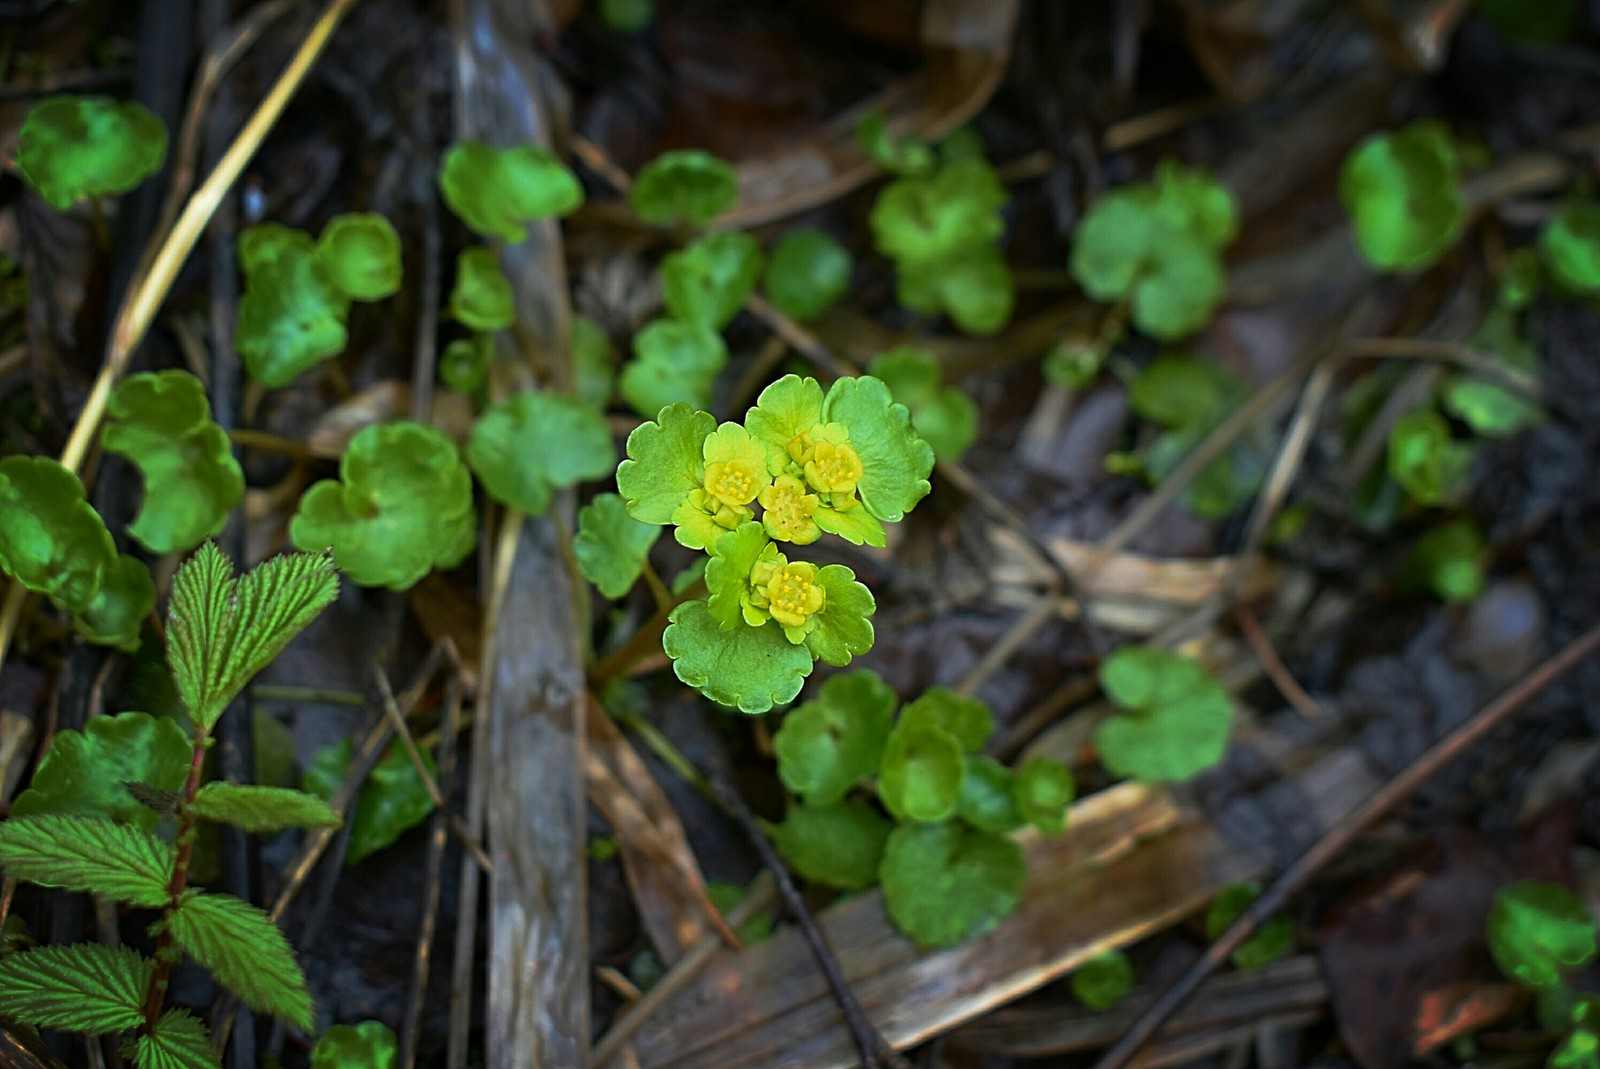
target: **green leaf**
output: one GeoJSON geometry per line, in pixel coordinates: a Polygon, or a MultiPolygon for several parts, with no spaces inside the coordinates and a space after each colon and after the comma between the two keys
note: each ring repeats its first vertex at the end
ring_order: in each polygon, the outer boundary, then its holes
{"type": "Polygon", "coordinates": [[[1554,213],[1539,236],[1539,248],[1551,276],[1558,286],[1578,294],[1600,293],[1600,204],[1593,200],[1567,200],[1554,213]]]}
{"type": "Polygon", "coordinates": [[[806,879],[846,890],[863,890],[877,883],[879,866],[892,825],[870,806],[852,802],[838,802],[830,805],[802,805],[791,808],[785,820],[772,831],[774,844],[793,870],[806,879]]]}
{"type": "MultiPolygon", "coordinates": [[[[396,842],[400,836],[423,821],[433,812],[434,806],[426,785],[402,744],[393,742],[375,766],[358,793],[345,860],[347,865],[353,865],[396,842]]],[[[346,777],[353,752],[353,741],[346,739],[319,749],[304,772],[303,787],[310,793],[325,800],[331,799],[346,777]]],[[[422,750],[423,764],[431,776],[438,776],[432,755],[422,750]]]]}
{"type": "Polygon", "coordinates": [[[728,352],[721,335],[705,326],[665,318],[652,321],[635,334],[632,343],[635,359],[624,367],[619,384],[622,399],[642,415],[648,416],[672,404],[685,403],[698,408],[709,407],[714,379],[728,362],[728,352]]]}
{"type": "Polygon", "coordinates": [[[345,213],[333,217],[324,228],[317,242],[315,253],[332,283],[350,299],[364,301],[381,300],[398,292],[402,280],[401,243],[399,236],[387,218],[378,213],[345,213]]]}
{"type": "Polygon", "coordinates": [[[1184,781],[1215,765],[1223,754],[1234,715],[1233,703],[1220,683],[1191,658],[1153,647],[1123,646],[1107,657],[1099,669],[1102,688],[1121,711],[1098,726],[1094,738],[1103,763],[1113,774],[1147,782],[1184,781]]]}
{"type": "Polygon", "coordinates": [[[117,647],[128,653],[135,653],[140,649],[143,623],[154,609],[156,593],[150,571],[141,560],[125,554],[119,555],[113,567],[106,572],[101,588],[85,610],[74,617],[74,628],[87,640],[93,643],[117,647]]]}
{"type": "Polygon", "coordinates": [[[523,391],[490,408],[474,424],[466,453],[468,462],[493,497],[530,515],[540,515],[548,508],[557,489],[569,487],[581,481],[608,475],[617,463],[609,426],[595,409],[576,398],[545,392],[523,391]]]}
{"type": "MultiPolygon", "coordinates": [[[[1260,925],[1252,936],[1230,955],[1230,959],[1237,968],[1244,970],[1258,968],[1279,959],[1293,947],[1293,927],[1288,917],[1277,915],[1260,925]]],[[[1216,941],[1260,897],[1262,887],[1256,881],[1228,884],[1212,901],[1207,912],[1205,926],[1207,940],[1216,941]]]]}
{"type": "Polygon", "coordinates": [[[205,1024],[184,1009],[172,1009],[162,1014],[152,1034],[135,1036],[130,1042],[131,1056],[137,1069],[221,1069],[221,1064],[213,1047],[205,1024]]]}
{"type": "Polygon", "coordinates": [[[163,906],[168,900],[167,886],[175,861],[173,848],[142,829],[123,826],[103,818],[51,814],[12,818],[0,823],[0,867],[11,877],[46,886],[101,895],[118,902],[152,908],[163,906]]]}
{"type": "Polygon", "coordinates": [[[1064,830],[1066,823],[1066,807],[1074,800],[1076,792],[1075,782],[1071,772],[1063,763],[1041,755],[1030,760],[1017,770],[1013,784],[1013,796],[1020,816],[1044,834],[1059,834],[1064,830]]]}
{"type": "Polygon", "coordinates": [[[724,630],[744,625],[759,627],[770,617],[766,612],[756,607],[753,602],[752,570],[763,557],[771,557],[776,551],[759,522],[742,523],[735,531],[720,536],[711,547],[711,557],[705,567],[705,580],[709,594],[707,605],[710,614],[724,630]]]}
{"type": "Polygon", "coordinates": [[[1460,167],[1450,129],[1437,121],[1416,122],[1400,131],[1370,134],[1352,150],[1340,169],[1339,195],[1352,222],[1358,247],[1372,264],[1383,271],[1412,271],[1431,265],[1457,241],[1465,219],[1465,203],[1460,186],[1460,167]]]}
{"type": "Polygon", "coordinates": [[[1107,1010],[1123,999],[1132,990],[1134,979],[1132,966],[1125,953],[1119,949],[1112,948],[1084,962],[1070,977],[1070,986],[1075,997],[1088,1008],[1098,1011],[1107,1010]]]}
{"type": "MultiPolygon", "coordinates": [[[[1170,429],[1153,440],[1144,455],[1144,471],[1155,485],[1168,476],[1194,448],[1251,395],[1249,383],[1211,361],[1165,356],[1157,359],[1134,379],[1129,388],[1130,407],[1139,415],[1170,429]]],[[[1205,467],[1183,492],[1184,505],[1201,518],[1223,519],[1249,501],[1258,492],[1270,458],[1270,450],[1254,439],[1244,439],[1205,467]]]]}
{"type": "Polygon", "coordinates": [[[510,283],[502,271],[496,251],[486,247],[474,247],[465,250],[458,256],[455,282],[449,300],[450,311],[457,321],[474,331],[492,331],[510,327],[515,321],[515,305],[510,283]]]}
{"type": "Polygon", "coordinates": [[[1572,1030],[1562,1042],[1551,1053],[1546,1063],[1547,1069],[1600,1069],[1600,1035],[1586,1028],[1579,1027],[1572,1030]]]}
{"type": "Polygon", "coordinates": [[[88,610],[118,556],[112,538],[100,516],[87,501],[83,486],[77,476],[53,460],[41,457],[11,456],[0,459],[0,569],[30,590],[48,595],[57,605],[73,613],[88,610]]]}
{"type": "Polygon", "coordinates": [[[842,799],[857,783],[874,774],[879,769],[890,732],[896,700],[894,693],[875,672],[860,670],[828,678],[815,701],[807,702],[788,713],[773,739],[779,776],[790,790],[802,796],[810,806],[828,806],[842,799]]]}
{"type": "Polygon", "coordinates": [[[1000,212],[1009,198],[990,165],[983,159],[963,159],[942,166],[929,175],[900,178],[886,186],[879,194],[869,215],[877,250],[903,268],[907,264],[927,264],[943,261],[977,247],[992,244],[1005,233],[1000,212]]]}
{"type": "Polygon", "coordinates": [[[453,144],[444,154],[438,179],[440,190],[449,208],[479,234],[512,243],[526,240],[526,223],[570,214],[583,204],[583,189],[571,171],[552,153],[533,144],[501,149],[477,141],[453,144]]]}
{"type": "Polygon", "coordinates": [[[479,332],[468,338],[458,338],[448,343],[439,358],[439,375],[442,382],[452,391],[477,398],[486,385],[489,368],[493,359],[493,335],[479,332]]]}
{"type": "Polygon", "coordinates": [[[971,755],[966,759],[957,806],[957,816],[978,829],[1002,834],[1014,830],[1024,822],[1014,798],[1014,773],[995,759],[981,755],[971,755]]]}
{"type": "Polygon", "coordinates": [[[923,174],[931,170],[935,162],[934,155],[927,145],[918,138],[908,135],[890,135],[887,126],[887,116],[881,108],[872,108],[863,115],[856,130],[858,144],[873,162],[893,173],[905,175],[923,174]]]}
{"type": "Polygon", "coordinates": [[[1428,590],[1447,603],[1470,602],[1482,592],[1485,582],[1485,544],[1482,534],[1471,520],[1463,518],[1428,531],[1419,538],[1403,562],[1400,573],[1402,582],[1410,588],[1428,590]]]}
{"type": "Polygon", "coordinates": [[[142,1003],[155,964],[129,947],[112,948],[95,942],[41,947],[0,957],[0,1017],[32,1026],[103,1035],[137,1027],[142,1021],[142,1003]]]}
{"type": "Polygon", "coordinates": [[[270,224],[264,235],[259,227],[246,228],[239,237],[239,258],[245,270],[245,293],[240,297],[234,342],[249,375],[267,388],[283,388],[306,371],[341,352],[347,343],[346,321],[349,299],[334,283],[308,236],[270,224]]]}
{"type": "Polygon", "coordinates": [[[301,791],[275,787],[212,782],[204,785],[187,808],[190,813],[203,819],[234,825],[254,834],[270,834],[289,828],[310,828],[337,827],[342,821],[323,799],[301,791]]]}
{"type": "Polygon", "coordinates": [[[97,96],[59,96],[40,101],[31,108],[17,137],[15,164],[24,181],[57,211],[65,211],[77,201],[131,190],[161,167],[169,140],[163,123],[153,112],[138,103],[97,96]]]}
{"type": "Polygon", "coordinates": [[[344,1025],[333,1025],[320,1037],[312,1048],[309,1057],[311,1069],[394,1069],[398,1058],[398,1040],[393,1031],[381,1022],[367,1019],[354,1026],[344,1025]]]}
{"type": "Polygon", "coordinates": [[[945,731],[955,738],[965,752],[976,753],[982,749],[992,734],[995,726],[992,714],[987,704],[977,699],[963,696],[943,686],[934,686],[902,709],[900,723],[906,727],[929,726],[945,731]]]}
{"type": "Polygon", "coordinates": [[[312,485],[303,496],[289,529],[291,540],[302,550],[332,549],[334,561],[356,584],[407,590],[434,568],[449,569],[461,563],[475,547],[476,525],[471,476],[453,441],[432,426],[405,421],[368,426],[353,437],[340,463],[341,481],[324,480],[312,485]]]}
{"type": "MultiPolygon", "coordinates": [[[[718,881],[706,881],[706,896],[718,910],[725,915],[734,909],[752,893],[753,884],[749,887],[718,881]]],[[[749,947],[771,936],[774,926],[773,912],[769,909],[757,912],[733,930],[745,947],[749,947]]]]}
{"type": "Polygon", "coordinates": [[[705,441],[717,427],[716,419],[708,412],[694,410],[686,404],[678,403],[661,408],[655,420],[643,423],[630,434],[626,444],[627,459],[617,469],[618,488],[630,514],[642,522],[659,525],[672,524],[674,513],[691,492],[700,488],[704,469],[703,449],[705,441]]]}
{"type": "Polygon", "coordinates": [[[229,511],[243,500],[245,485],[242,469],[232,453],[229,437],[211,418],[210,405],[201,382],[187,371],[172,370],[132,375],[114,390],[107,404],[110,420],[101,435],[105,450],[127,457],[138,467],[144,479],[145,497],[139,514],[127,532],[153,553],[187,552],[223,530],[229,511]]]}
{"type": "Polygon", "coordinates": [[[898,521],[932,489],[928,479],[934,463],[933,449],[913,430],[909,410],[894,400],[887,385],[872,376],[839,379],[832,384],[822,406],[824,420],[842,424],[849,432],[849,443],[862,459],[864,471],[857,488],[862,502],[872,516],[885,521],[898,521]]]}
{"type": "Polygon", "coordinates": [[[877,793],[896,820],[933,822],[945,820],[956,813],[964,771],[964,761],[961,742],[953,735],[929,723],[908,723],[903,717],[889,736],[877,782],[877,793]]]}
{"type": "Polygon", "coordinates": [[[1557,884],[1522,880],[1499,890],[1486,922],[1490,954],[1501,971],[1510,978],[1529,987],[1548,988],[1563,984],[1565,974],[1591,961],[1596,953],[1596,922],[1581,899],[1569,889],[1557,884]]]}
{"type": "Polygon", "coordinates": [[[644,568],[650,550],[660,533],[657,527],[632,518],[619,494],[599,494],[579,512],[577,533],[573,541],[574,553],[581,573],[609,599],[622,598],[638,579],[644,568]]]}
{"type": "Polygon", "coordinates": [[[1462,487],[1476,452],[1470,442],[1456,442],[1445,419],[1432,409],[1418,409],[1398,419],[1391,429],[1388,438],[1387,466],[1391,476],[1418,504],[1435,505],[1448,503],[1462,487]]]}
{"type": "Polygon", "coordinates": [[[1009,321],[1015,302],[1015,290],[1009,269],[999,249],[989,245],[976,245],[948,255],[944,259],[907,261],[900,264],[896,290],[897,300],[907,309],[930,314],[945,313],[959,329],[969,334],[984,335],[996,333],[1009,321]]]}
{"type": "Polygon", "coordinates": [[[824,397],[820,384],[814,379],[790,374],[779,379],[763,389],[755,405],[747,413],[744,423],[748,431],[766,449],[769,470],[774,476],[784,472],[791,462],[787,446],[798,435],[810,431],[824,421],[822,412],[824,397]]]}
{"type": "Polygon", "coordinates": [[[805,645],[816,658],[836,667],[843,667],[849,664],[854,656],[864,654],[872,648],[875,636],[874,629],[869,617],[875,612],[876,604],[870,590],[856,580],[852,570],[843,565],[831,564],[819,569],[815,582],[823,589],[825,600],[823,608],[812,617],[812,627],[805,636],[805,645]]]}
{"type": "Polygon", "coordinates": [[[810,229],[789,230],[774,247],[765,269],[764,288],[771,303],[792,318],[804,322],[819,318],[848,290],[853,270],[853,258],[846,247],[822,231],[810,229]]]}
{"type": "Polygon", "coordinates": [[[755,239],[740,231],[724,231],[702,237],[681,250],[667,255],[661,263],[662,296],[670,315],[683,322],[720,330],[740,311],[761,273],[762,253],[755,239]]]}
{"type": "Polygon", "coordinates": [[[601,16],[608,28],[619,33],[638,33],[649,27],[655,19],[656,13],[654,0],[601,0],[600,6],[601,16]]]}
{"type": "Polygon", "coordinates": [[[18,817],[54,814],[102,817],[152,831],[160,816],[139,802],[124,788],[126,783],[139,783],[174,793],[184,787],[194,748],[185,733],[172,719],[154,717],[141,711],[92,718],[82,731],[67,729],[56,732],[29,786],[12,804],[11,816],[18,817]]]}
{"type": "Polygon", "coordinates": [[[702,226],[732,207],[738,196],[738,180],[733,168],[718,158],[700,150],[680,150],[663,153],[638,172],[630,196],[631,207],[641,220],[649,224],[662,225],[683,221],[694,226],[702,226]]]}
{"type": "Polygon", "coordinates": [[[269,559],[235,580],[231,561],[210,542],[180,567],[173,580],[168,627],[168,658],[177,687],[190,713],[203,732],[208,732],[242,688],[268,664],[338,596],[338,579],[331,562],[325,555],[289,554],[269,559]]]}
{"type": "Polygon", "coordinates": [[[942,384],[942,372],[936,358],[927,351],[910,347],[899,347],[874,357],[867,370],[885,383],[896,400],[906,405],[911,415],[915,432],[932,447],[937,458],[957,462],[976,439],[978,431],[978,410],[974,402],[959,389],[942,384]]]}
{"type": "Polygon", "coordinates": [[[1027,866],[1020,848],[1008,838],[950,823],[903,825],[890,834],[879,872],[886,906],[893,923],[922,947],[949,947],[990,930],[1018,905],[1027,866]]]}
{"type": "Polygon", "coordinates": [[[1450,413],[1467,424],[1475,434],[1487,437],[1507,437],[1542,421],[1542,411],[1536,403],[1488,381],[1464,376],[1454,376],[1446,383],[1442,398],[1443,405],[1450,413]]]}
{"type": "Polygon", "coordinates": [[[609,338],[598,323],[582,315],[573,317],[571,325],[571,347],[576,395],[587,404],[602,411],[607,407],[615,389],[615,358],[609,338]]]}
{"type": "Polygon", "coordinates": [[[176,909],[167,914],[165,921],[176,944],[215,976],[222,985],[259,1013],[275,1016],[301,1031],[310,1032],[315,1025],[311,995],[288,940],[266,912],[232,895],[187,893],[176,909]]]}
{"type": "Polygon", "coordinates": [[[712,700],[754,715],[794,700],[814,664],[807,648],[789,642],[779,627],[769,624],[759,627],[742,626],[724,631],[703,600],[683,603],[673,611],[662,641],[666,652],[672,658],[677,677],[712,700]]]}

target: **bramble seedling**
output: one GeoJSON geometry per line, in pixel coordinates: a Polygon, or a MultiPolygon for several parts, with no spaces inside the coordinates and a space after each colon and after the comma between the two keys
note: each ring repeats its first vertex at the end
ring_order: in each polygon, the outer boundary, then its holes
{"type": "Polygon", "coordinates": [[[580,399],[549,393],[523,390],[487,410],[475,421],[466,452],[468,463],[490,494],[500,501],[532,516],[542,515],[549,507],[557,490],[610,474],[617,460],[610,431],[602,415],[580,399]]]}
{"type": "Polygon", "coordinates": [[[1226,281],[1222,253],[1238,234],[1238,211],[1231,194],[1203,170],[1185,168],[1170,160],[1161,162],[1151,183],[1122,188],[1106,194],[1091,205],[1075,231],[1071,260],[1071,273],[1091,299],[1104,302],[1128,302],[1135,327],[1158,340],[1173,341],[1194,333],[1210,320],[1225,295],[1226,281]]]}
{"type": "Polygon", "coordinates": [[[1123,646],[1104,659],[1099,670],[1102,689],[1119,711],[1098,726],[1093,739],[1105,767],[1115,774],[1144,782],[1186,781],[1216,764],[1222,757],[1234,716],[1234,707],[1225,688],[1198,663],[1178,653],[1148,646],[1123,646]]]}
{"type": "Polygon", "coordinates": [[[1465,203],[1461,189],[1460,166],[1455,142],[1448,128],[1437,121],[1418,121],[1399,131],[1369,135],[1352,150],[1340,170],[1340,197],[1353,224],[1356,241],[1365,257],[1380,270],[1396,272],[1414,271],[1435,263],[1459,238],[1465,219],[1465,203]]]}
{"type": "Polygon", "coordinates": [[[56,211],[65,211],[81,200],[130,191],[159,169],[165,159],[168,137],[163,123],[153,112],[136,102],[93,96],[60,96],[38,102],[30,110],[18,134],[15,162],[22,179],[56,211]]]}
{"type": "Polygon", "coordinates": [[[738,177],[729,164],[702,150],[677,150],[664,153],[638,171],[630,196],[630,205],[640,220],[655,225],[667,225],[682,222],[695,227],[704,226],[733,206],[738,196],[738,177]]]}
{"type": "MultiPolygon", "coordinates": [[[[1293,947],[1293,927],[1288,917],[1277,915],[1266,921],[1229,956],[1233,965],[1242,970],[1259,968],[1280,958],[1293,947]]],[[[1250,881],[1228,885],[1212,900],[1206,915],[1205,926],[1206,938],[1215,942],[1260,896],[1262,889],[1259,883],[1250,881]]]]}
{"type": "Polygon", "coordinates": [[[135,712],[94,722],[85,733],[62,732],[42,762],[34,784],[0,828],[0,867],[11,877],[160,912],[150,930],[156,941],[154,955],[93,943],[41,947],[0,956],[0,1016],[21,1024],[104,1035],[130,1032],[122,1051],[140,1069],[215,1069],[219,1064],[204,1023],[185,1010],[164,1008],[171,971],[185,957],[192,958],[249,1007],[308,1032],[314,1022],[311,996],[290,944],[265,912],[238,898],[188,886],[194,841],[201,820],[232,824],[254,833],[337,825],[339,819],[323,802],[299,791],[201,781],[202,764],[218,719],[245,685],[337,596],[337,579],[327,556],[281,556],[236,579],[228,560],[209,542],[174,577],[167,632],[170,673],[188,716],[189,730],[135,712]],[[175,815],[178,830],[172,842],[155,833],[156,819],[175,815]]]}
{"type": "MultiPolygon", "coordinates": [[[[424,821],[435,809],[426,785],[401,742],[397,740],[388,747],[360,788],[350,820],[351,829],[344,859],[346,865],[354,865],[373,854],[394,844],[404,832],[424,821]]],[[[348,738],[319,749],[303,772],[302,790],[324,801],[330,800],[345,780],[355,747],[352,740],[348,738]]],[[[420,749],[422,761],[430,776],[437,777],[437,768],[429,751],[420,749]]]]}
{"type": "Polygon", "coordinates": [[[898,400],[907,405],[918,434],[928,442],[939,460],[959,461],[978,436],[978,412],[976,404],[958,388],[944,384],[942,368],[932,353],[912,347],[899,347],[878,355],[868,365],[868,372],[884,381],[898,400]]]}
{"type": "Polygon", "coordinates": [[[1074,997],[1085,1006],[1095,1011],[1104,1011],[1114,1006],[1131,992],[1135,978],[1131,962],[1121,949],[1112,948],[1088,960],[1072,973],[1069,982],[1074,997]]]}
{"type": "Polygon", "coordinates": [[[767,262],[763,288],[773,305],[795,320],[806,322],[819,318],[847,291],[853,272],[853,259],[848,249],[827,234],[817,230],[799,229],[787,232],[774,246],[767,262]]]}
{"type": "Polygon", "coordinates": [[[532,144],[500,149],[477,141],[452,144],[441,161],[438,184],[448,208],[478,234],[512,243],[525,240],[527,223],[569,215],[583,205],[583,189],[571,171],[553,153],[532,144]]]}

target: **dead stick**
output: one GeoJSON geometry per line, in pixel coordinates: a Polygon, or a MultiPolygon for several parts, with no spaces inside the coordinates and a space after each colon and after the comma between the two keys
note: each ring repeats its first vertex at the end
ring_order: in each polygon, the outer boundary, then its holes
{"type": "Polygon", "coordinates": [[[1585,658],[1600,648],[1600,623],[1596,624],[1417,758],[1412,764],[1369,796],[1286,869],[1210,948],[1138,1018],[1120,1040],[1096,1063],[1094,1069],[1122,1069],[1148,1044],[1160,1027],[1230,955],[1252,935],[1259,925],[1283,909],[1290,897],[1346,848],[1367,828],[1585,658]]]}

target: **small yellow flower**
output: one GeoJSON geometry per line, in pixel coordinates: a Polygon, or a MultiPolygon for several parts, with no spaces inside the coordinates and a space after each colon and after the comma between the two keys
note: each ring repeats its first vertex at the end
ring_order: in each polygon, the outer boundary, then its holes
{"type": "Polygon", "coordinates": [[[818,567],[805,562],[789,562],[779,553],[772,558],[759,561],[751,571],[751,584],[760,600],[766,602],[761,607],[775,620],[787,629],[804,627],[809,618],[824,609],[824,591],[816,582],[818,567]]]}
{"type": "Polygon", "coordinates": [[[762,489],[757,497],[764,510],[763,522],[767,532],[772,538],[803,545],[816,541],[822,532],[813,519],[819,505],[817,496],[807,492],[807,487],[800,479],[790,475],[780,475],[773,484],[762,489]]]}
{"type": "Polygon", "coordinates": [[[847,497],[853,494],[864,472],[862,461],[854,449],[847,443],[824,442],[817,443],[804,467],[807,481],[820,492],[847,497]]]}
{"type": "Polygon", "coordinates": [[[707,463],[702,484],[706,492],[728,506],[745,506],[755,499],[765,480],[758,479],[747,463],[736,459],[731,461],[707,463]]]}

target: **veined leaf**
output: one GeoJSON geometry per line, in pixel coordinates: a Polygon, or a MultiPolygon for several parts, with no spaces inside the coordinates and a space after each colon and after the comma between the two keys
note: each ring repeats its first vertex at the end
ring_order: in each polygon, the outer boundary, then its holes
{"type": "Polygon", "coordinates": [[[175,861],[173,848],[146,831],[116,824],[103,818],[62,815],[42,815],[30,817],[14,817],[0,824],[0,868],[13,877],[45,886],[93,893],[133,905],[154,908],[167,904],[168,883],[175,861]]]}
{"type": "Polygon", "coordinates": [[[222,984],[258,1012],[277,1016],[303,1031],[310,1032],[314,1025],[313,1003],[305,979],[287,939],[264,911],[236,897],[222,894],[190,894],[167,919],[175,942],[200,964],[210,970],[222,984]]]}
{"type": "Polygon", "coordinates": [[[160,817],[138,801],[123,784],[140,783],[168,792],[181,790],[192,758],[192,747],[184,731],[175,721],[141,712],[126,712],[113,716],[95,717],[82,730],[57,731],[28,788],[14,800],[10,813],[14,817],[53,814],[106,817],[118,822],[152,830],[160,817]]]}
{"type": "Polygon", "coordinates": [[[235,825],[249,832],[260,834],[274,833],[292,827],[304,828],[337,827],[341,820],[322,798],[296,790],[273,787],[212,782],[204,785],[188,808],[190,812],[204,819],[235,825]]]}
{"type": "Polygon", "coordinates": [[[99,1036],[135,1027],[142,1022],[141,1006],[154,964],[130,947],[112,948],[101,944],[83,943],[42,947],[0,958],[0,1016],[37,1027],[65,1029],[99,1036]]]}
{"type": "Polygon", "coordinates": [[[169,615],[169,661],[180,693],[198,725],[207,732],[248,680],[267,665],[337,596],[338,583],[332,560],[327,555],[289,554],[266,561],[236,581],[230,559],[209,542],[175,573],[169,615]]]}
{"type": "Polygon", "coordinates": [[[220,1063],[204,1023],[185,1010],[173,1009],[163,1014],[151,1035],[139,1035],[130,1045],[132,1058],[138,1069],[220,1069],[220,1063]]]}

